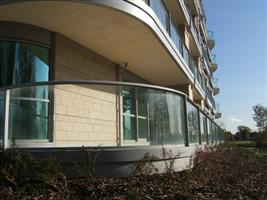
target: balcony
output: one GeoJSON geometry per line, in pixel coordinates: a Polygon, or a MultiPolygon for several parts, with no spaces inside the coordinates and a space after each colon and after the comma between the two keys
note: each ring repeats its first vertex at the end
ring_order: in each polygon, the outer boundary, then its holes
{"type": "MultiPolygon", "coordinates": [[[[136,145],[170,145],[199,143],[199,114],[201,110],[195,103],[191,101],[181,92],[171,89],[158,86],[134,83],[109,81],[85,81],[73,80],[71,81],[59,81],[43,82],[18,86],[0,88],[0,147],[5,149],[10,147],[11,143],[14,142],[20,147],[61,147],[83,145],[105,146],[136,145]],[[186,137],[184,135],[188,133],[186,137]]],[[[216,126],[215,122],[211,122],[216,126]]]]}
{"type": "Polygon", "coordinates": [[[217,119],[222,117],[222,113],[220,111],[220,104],[216,104],[216,109],[215,118],[217,119]]]}
{"type": "Polygon", "coordinates": [[[220,88],[218,86],[218,79],[213,79],[213,95],[215,95],[219,94],[220,90],[220,88]]]}
{"type": "Polygon", "coordinates": [[[206,101],[210,108],[215,108],[216,104],[215,106],[215,102],[214,99],[212,95],[208,89],[206,85],[205,87],[206,101]]]}
{"type": "Polygon", "coordinates": [[[216,56],[217,55],[213,54],[211,56],[211,62],[210,69],[212,73],[216,71],[217,69],[217,65],[216,56]]]}
{"type": "Polygon", "coordinates": [[[209,49],[213,49],[215,45],[214,32],[212,31],[208,31],[208,43],[209,49]]]}

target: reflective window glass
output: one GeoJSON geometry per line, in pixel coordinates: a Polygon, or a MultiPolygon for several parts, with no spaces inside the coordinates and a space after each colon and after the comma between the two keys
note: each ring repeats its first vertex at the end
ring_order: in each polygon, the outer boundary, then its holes
{"type": "Polygon", "coordinates": [[[166,10],[161,0],[150,0],[150,6],[153,10],[166,30],[167,30],[168,22],[168,15],[166,10]]]}
{"type": "Polygon", "coordinates": [[[199,136],[200,132],[199,127],[199,117],[197,108],[194,106],[189,102],[187,102],[187,111],[188,127],[188,131],[189,143],[198,143],[199,141],[199,136]]]}
{"type": "MultiPolygon", "coordinates": [[[[49,136],[48,131],[49,120],[48,119],[49,104],[48,87],[28,87],[30,88],[12,89],[10,93],[9,112],[9,139],[48,139],[49,136]]],[[[28,43],[11,41],[0,41],[0,86],[15,85],[25,83],[31,83],[49,80],[49,56],[50,52],[48,48],[28,43]]]]}

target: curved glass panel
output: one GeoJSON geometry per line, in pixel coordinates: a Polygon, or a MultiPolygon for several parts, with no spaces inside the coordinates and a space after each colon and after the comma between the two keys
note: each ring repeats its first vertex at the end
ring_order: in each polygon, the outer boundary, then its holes
{"type": "Polygon", "coordinates": [[[184,144],[184,113],[183,109],[184,107],[184,103],[183,98],[178,95],[163,91],[143,88],[127,87],[122,87],[123,109],[123,135],[124,141],[133,141],[142,143],[148,143],[157,145],[170,144],[184,144]]]}
{"type": "MultiPolygon", "coordinates": [[[[189,143],[199,143],[200,138],[204,141],[207,132],[210,143],[212,140],[212,133],[219,131],[217,125],[207,118],[204,113],[199,113],[198,109],[192,102],[187,102],[187,119],[184,112],[185,106],[184,96],[174,93],[162,90],[132,86],[105,85],[97,84],[59,84],[48,86],[36,86],[10,89],[10,99],[8,103],[9,118],[8,137],[10,142],[13,138],[19,144],[24,142],[23,139],[32,140],[47,140],[49,137],[48,132],[49,112],[49,103],[54,105],[53,114],[54,118],[53,135],[53,141],[55,144],[72,145],[104,145],[115,146],[122,143],[126,144],[130,143],[136,145],[155,145],[184,144],[186,119],[188,124],[189,143]],[[49,94],[53,94],[53,98],[49,98],[49,94]],[[206,118],[208,125],[206,130],[206,118]]],[[[0,100],[1,116],[0,120],[4,123],[5,91],[2,91],[0,100]]],[[[3,130],[0,135],[0,138],[3,142],[3,130]]]]}
{"type": "MultiPolygon", "coordinates": [[[[49,100],[47,87],[30,87],[32,88],[11,89],[10,96],[9,119],[9,139],[48,139],[48,106],[49,100]]],[[[14,85],[26,83],[45,81],[49,81],[49,49],[39,46],[23,42],[9,41],[0,41],[0,86],[14,85]]]]}
{"type": "Polygon", "coordinates": [[[0,41],[0,75],[1,77],[0,82],[0,86],[13,85],[24,83],[43,81],[49,81],[49,49],[30,44],[18,42],[0,41]]]}
{"type": "Polygon", "coordinates": [[[187,111],[188,127],[188,131],[189,143],[199,143],[199,137],[200,132],[199,125],[199,117],[197,108],[191,103],[189,102],[187,102],[187,111]]]}
{"type": "Polygon", "coordinates": [[[49,119],[48,114],[48,105],[49,101],[48,94],[48,86],[40,86],[36,87],[32,87],[15,89],[10,90],[9,114],[9,139],[48,139],[48,123],[49,119]]]}

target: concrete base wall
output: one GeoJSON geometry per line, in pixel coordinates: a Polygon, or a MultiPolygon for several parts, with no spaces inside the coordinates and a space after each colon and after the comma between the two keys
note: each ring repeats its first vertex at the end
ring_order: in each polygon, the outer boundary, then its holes
{"type": "MultiPolygon", "coordinates": [[[[98,177],[123,177],[130,176],[135,174],[135,167],[138,162],[143,158],[146,153],[149,153],[149,155],[157,157],[153,163],[154,166],[158,169],[160,173],[164,172],[166,168],[164,163],[169,163],[169,157],[162,157],[162,146],[141,146],[137,147],[114,147],[106,148],[108,147],[89,148],[85,151],[93,153],[88,155],[96,155],[96,163],[94,175],[98,177]]],[[[43,148],[39,149],[25,149],[34,156],[38,158],[47,158],[51,156],[57,159],[62,166],[67,176],[71,177],[75,177],[75,173],[73,170],[73,163],[77,163],[79,165],[85,165],[85,158],[84,149],[82,152],[81,148],[43,148]]],[[[182,146],[170,145],[165,147],[167,152],[172,151],[172,156],[179,155],[175,160],[174,165],[174,171],[180,171],[188,169],[191,157],[194,153],[196,146],[193,145],[188,147],[182,146]]]]}

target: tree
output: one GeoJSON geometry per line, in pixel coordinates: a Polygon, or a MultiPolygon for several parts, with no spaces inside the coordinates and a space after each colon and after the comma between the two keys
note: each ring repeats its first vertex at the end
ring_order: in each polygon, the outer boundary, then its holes
{"type": "Polygon", "coordinates": [[[260,132],[267,132],[267,107],[262,106],[264,105],[258,104],[254,106],[253,105],[253,110],[254,112],[253,117],[254,121],[255,119],[256,125],[258,128],[260,132]]]}
{"type": "Polygon", "coordinates": [[[235,134],[237,135],[239,139],[244,140],[245,140],[249,139],[249,135],[251,131],[251,129],[249,127],[245,126],[238,126],[237,128],[238,132],[235,134]]]}

